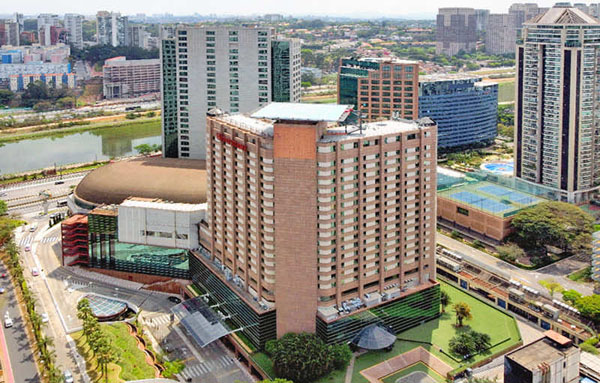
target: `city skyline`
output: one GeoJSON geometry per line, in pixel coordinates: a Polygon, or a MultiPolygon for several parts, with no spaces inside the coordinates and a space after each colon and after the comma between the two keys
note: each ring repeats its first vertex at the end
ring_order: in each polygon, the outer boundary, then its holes
{"type": "MultiPolygon", "coordinates": [[[[46,12],[55,12],[59,8],[61,13],[79,13],[87,15],[94,15],[99,9],[131,14],[144,13],[148,15],[158,14],[189,15],[196,13],[201,15],[248,16],[270,13],[278,13],[286,15],[305,16],[331,16],[361,18],[374,18],[381,17],[392,18],[403,17],[412,19],[423,18],[429,18],[434,19],[439,7],[468,7],[480,9],[488,9],[493,13],[506,13],[509,6],[517,1],[486,1],[464,0],[458,3],[450,0],[442,0],[435,2],[399,4],[390,0],[385,0],[379,4],[378,11],[366,6],[363,2],[338,0],[325,2],[314,0],[302,2],[268,0],[263,2],[260,13],[256,9],[255,4],[236,0],[216,2],[208,2],[200,8],[193,3],[186,0],[177,0],[170,2],[169,7],[165,8],[164,3],[135,0],[128,1],[126,5],[116,0],[108,0],[99,5],[91,3],[76,3],[60,0],[51,4],[40,0],[34,0],[17,6],[10,3],[0,4],[0,14],[9,14],[17,12],[33,15],[46,12]]],[[[536,2],[541,7],[551,7],[556,1],[545,0],[536,2]]]]}

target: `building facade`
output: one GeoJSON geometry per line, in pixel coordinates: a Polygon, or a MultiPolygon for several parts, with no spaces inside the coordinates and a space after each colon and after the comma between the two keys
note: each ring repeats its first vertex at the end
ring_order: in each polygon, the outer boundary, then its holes
{"type": "Polygon", "coordinates": [[[477,14],[475,9],[471,8],[440,8],[438,12],[436,26],[436,54],[444,54],[450,56],[456,55],[459,51],[470,52],[476,48],[477,36],[477,14]]]}
{"type": "Polygon", "coordinates": [[[395,116],[412,120],[418,118],[418,77],[419,67],[418,62],[393,59],[368,58],[362,59],[346,58],[341,60],[338,75],[338,103],[353,105],[367,121],[372,121],[378,119],[389,119],[395,116]]]}
{"type": "Polygon", "coordinates": [[[449,74],[450,75],[441,75],[421,76],[419,80],[418,103],[419,117],[429,117],[436,121],[438,128],[438,148],[449,148],[484,143],[493,141],[497,134],[497,121],[498,87],[496,83],[485,82],[479,77],[449,74]]]}
{"type": "MultiPolygon", "coordinates": [[[[203,250],[193,253],[190,263],[192,281],[213,296],[206,280],[219,280],[220,289],[242,301],[254,302],[243,306],[256,323],[241,322],[236,324],[245,328],[264,327],[264,332],[246,334],[259,345],[269,338],[289,332],[317,332],[329,343],[339,343],[350,340],[362,327],[378,317],[365,312],[386,304],[397,304],[426,314],[413,316],[400,309],[397,318],[396,329],[433,318],[439,313],[439,286],[434,282],[436,127],[430,119],[415,121],[402,120],[368,123],[358,126],[328,126],[328,121],[344,121],[350,110],[344,105],[316,105],[271,103],[251,116],[221,114],[208,117],[207,138],[209,145],[207,160],[207,219],[200,227],[200,240],[203,250]],[[275,322],[259,322],[272,311],[276,311],[275,322]]],[[[229,312],[236,321],[242,316],[229,312]]],[[[232,311],[242,309],[231,306],[232,311]]]]}
{"type": "Polygon", "coordinates": [[[128,16],[123,16],[119,13],[103,11],[99,11],[96,16],[97,25],[96,26],[96,36],[98,45],[106,45],[119,46],[130,45],[129,26],[128,16]]]}
{"type": "Polygon", "coordinates": [[[74,89],[76,86],[76,75],[73,73],[68,73],[56,73],[16,74],[9,76],[9,89],[14,92],[25,90],[31,83],[35,83],[37,81],[42,81],[50,88],[63,88],[74,89]]]}
{"type": "Polygon", "coordinates": [[[579,382],[580,378],[579,373],[580,351],[571,340],[553,331],[549,330],[544,333],[544,337],[534,342],[520,348],[506,355],[504,365],[504,383],[538,383],[553,382],[574,383],[579,382]]]}
{"type": "Polygon", "coordinates": [[[60,27],[60,21],[58,15],[48,14],[40,14],[37,18],[37,27],[38,33],[40,37],[39,40],[40,44],[46,46],[53,45],[51,39],[52,34],[51,29],[53,26],[55,29],[60,27]]]}
{"type": "Polygon", "coordinates": [[[0,20],[0,46],[7,45],[18,46],[20,43],[20,30],[18,22],[4,20],[0,20]]]}
{"type": "Polygon", "coordinates": [[[514,3],[509,8],[508,15],[509,13],[509,20],[510,36],[508,40],[507,49],[506,53],[513,54],[516,50],[516,42],[521,34],[521,30],[525,22],[549,10],[546,8],[540,7],[535,3],[514,3]]]}
{"type": "Polygon", "coordinates": [[[83,38],[82,23],[84,18],[82,15],[74,14],[64,14],[64,26],[67,31],[68,35],[68,43],[79,49],[83,49],[83,38]]]}
{"type": "Polygon", "coordinates": [[[150,37],[150,33],[145,30],[145,26],[141,24],[130,24],[128,33],[130,37],[129,44],[130,45],[135,47],[139,47],[145,49],[150,49],[149,43],[150,37]]]}
{"type": "Polygon", "coordinates": [[[275,37],[271,43],[272,93],[271,101],[276,102],[300,102],[301,94],[301,44],[299,39],[290,39],[279,37],[275,37]]]}
{"type": "Polygon", "coordinates": [[[599,97],[594,84],[600,76],[598,55],[600,51],[600,22],[573,7],[557,5],[545,13],[525,23],[517,51],[515,134],[515,175],[522,180],[543,186],[560,193],[560,200],[578,202],[590,199],[593,192],[600,187],[600,160],[598,143],[593,139],[600,131],[600,122],[594,111],[599,97]]]}
{"type": "Polygon", "coordinates": [[[485,38],[485,47],[487,53],[494,54],[505,54],[514,53],[514,29],[511,27],[509,14],[489,14],[488,27],[485,38]]]}
{"type": "Polygon", "coordinates": [[[596,283],[600,283],[600,231],[598,231],[593,233],[593,241],[592,246],[593,254],[592,252],[591,271],[591,277],[596,283]]]}
{"type": "Polygon", "coordinates": [[[119,98],[131,98],[160,92],[160,84],[161,78],[160,63],[160,59],[126,60],[125,57],[117,57],[106,60],[103,69],[103,94],[106,99],[119,98]]]}
{"type": "Polygon", "coordinates": [[[167,149],[163,155],[167,156],[177,154],[179,158],[206,159],[206,113],[210,110],[216,108],[233,113],[241,113],[248,112],[268,103],[272,97],[271,38],[271,29],[259,27],[231,27],[217,26],[213,27],[179,26],[175,32],[172,43],[162,41],[163,52],[162,57],[163,91],[170,92],[162,98],[168,101],[164,104],[163,129],[165,148],[170,148],[176,145],[177,149],[167,149]],[[173,92],[177,93],[177,103],[172,102],[173,92]],[[174,78],[176,86],[171,85],[174,78]],[[175,60],[169,59],[174,54],[175,60]]]}

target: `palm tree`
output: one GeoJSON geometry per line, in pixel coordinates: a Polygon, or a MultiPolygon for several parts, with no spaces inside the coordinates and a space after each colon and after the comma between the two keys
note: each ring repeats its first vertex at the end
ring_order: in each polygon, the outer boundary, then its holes
{"type": "Polygon", "coordinates": [[[471,309],[470,308],[468,304],[463,302],[459,302],[454,305],[453,308],[455,312],[456,316],[457,327],[462,327],[463,325],[463,320],[468,319],[472,319],[471,309]]]}
{"type": "Polygon", "coordinates": [[[54,343],[53,339],[45,335],[43,335],[38,339],[37,344],[38,348],[42,354],[48,352],[49,348],[54,346],[54,343]]]}
{"type": "Polygon", "coordinates": [[[443,313],[445,312],[445,308],[451,303],[451,298],[448,293],[444,290],[441,290],[440,295],[440,302],[442,310],[442,314],[443,313]]]}
{"type": "Polygon", "coordinates": [[[35,333],[38,333],[40,330],[43,323],[41,317],[37,312],[33,311],[30,315],[30,320],[35,333]]]}

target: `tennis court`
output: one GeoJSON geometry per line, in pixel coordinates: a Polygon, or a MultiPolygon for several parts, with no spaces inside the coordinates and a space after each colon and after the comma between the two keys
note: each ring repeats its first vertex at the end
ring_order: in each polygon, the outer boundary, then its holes
{"type": "Polygon", "coordinates": [[[527,205],[527,204],[536,203],[540,201],[537,197],[532,196],[516,191],[511,190],[507,188],[494,185],[487,185],[477,188],[486,193],[491,194],[495,196],[504,198],[509,200],[515,203],[527,205]]]}
{"type": "Polygon", "coordinates": [[[98,320],[107,320],[115,318],[127,311],[128,306],[125,302],[109,298],[104,297],[94,294],[89,294],[83,297],[88,300],[90,304],[90,307],[94,316],[98,318],[98,320]]]}
{"type": "Polygon", "coordinates": [[[544,201],[544,199],[533,195],[504,186],[486,181],[480,181],[478,182],[458,185],[442,191],[438,191],[438,197],[449,199],[469,206],[497,216],[504,217],[512,216],[524,208],[535,205],[544,201]]]}

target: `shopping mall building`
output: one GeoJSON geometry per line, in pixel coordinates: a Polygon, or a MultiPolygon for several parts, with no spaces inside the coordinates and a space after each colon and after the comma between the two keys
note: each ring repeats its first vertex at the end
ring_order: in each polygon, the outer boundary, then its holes
{"type": "Polygon", "coordinates": [[[93,267],[128,271],[131,276],[147,273],[185,277],[174,273],[176,255],[154,254],[177,250],[185,252],[190,295],[198,295],[218,312],[230,331],[240,331],[260,349],[269,340],[289,332],[315,332],[329,343],[348,342],[367,324],[382,322],[398,332],[439,316],[439,286],[435,280],[435,262],[436,124],[428,118],[415,121],[394,120],[353,125],[344,124],[351,111],[350,106],[272,103],[248,115],[211,112],[207,118],[207,160],[196,168],[183,170],[178,165],[156,164],[157,172],[185,172],[172,178],[162,191],[165,195],[150,195],[145,184],[148,177],[154,181],[160,176],[136,174],[133,181],[118,176],[113,178],[137,189],[119,194],[111,204],[86,195],[89,174],[76,189],[71,201],[72,209],[87,208],[87,249],[68,239],[84,232],[81,214],[63,223],[64,264],[83,263],[93,267]],[[156,252],[138,252],[134,258],[120,246],[146,246],[156,252]],[[146,266],[157,261],[161,266],[146,266]]]}

